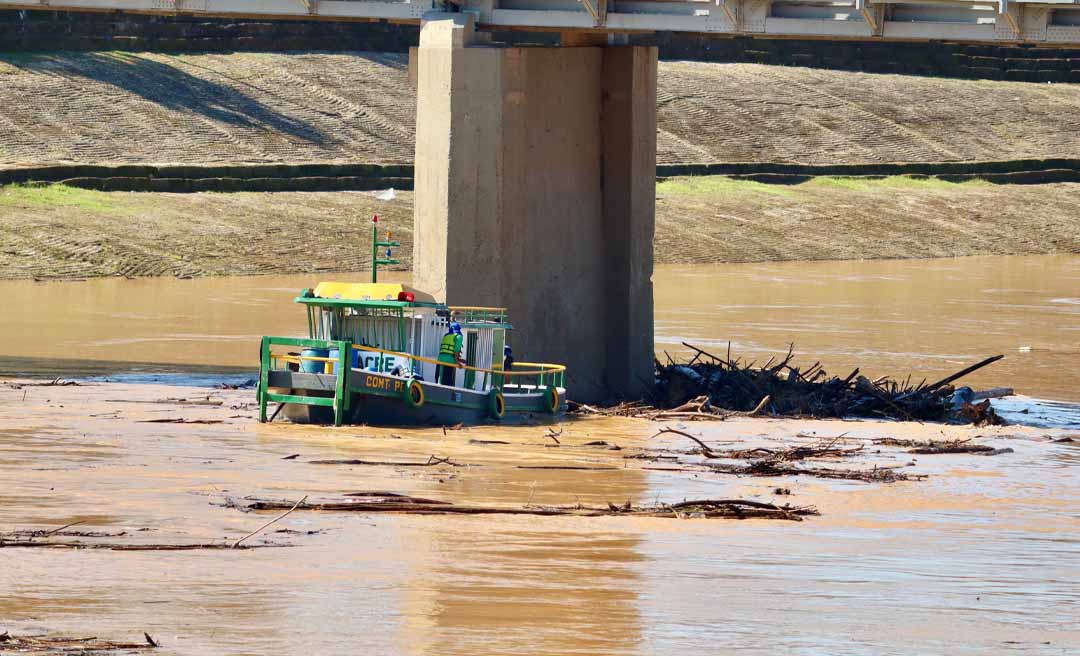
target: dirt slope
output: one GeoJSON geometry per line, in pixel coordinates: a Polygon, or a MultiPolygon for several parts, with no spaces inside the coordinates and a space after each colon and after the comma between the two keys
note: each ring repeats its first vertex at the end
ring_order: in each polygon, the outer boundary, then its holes
{"type": "MultiPolygon", "coordinates": [[[[290,193],[164,194],[105,193],[53,187],[46,189],[0,188],[0,278],[72,278],[115,275],[148,276],[250,274],[362,270],[369,267],[370,216],[374,212],[404,245],[394,254],[411,266],[412,194],[402,193],[390,203],[363,192],[290,193]]],[[[871,182],[826,179],[787,188],[722,178],[680,178],[658,185],[656,259],[659,263],[687,263],[797,260],[895,258],[1003,254],[1080,253],[1080,214],[1075,210],[1080,184],[1001,186],[893,179],[871,182]]]]}
{"type": "Polygon", "coordinates": [[[657,186],[656,260],[661,263],[682,263],[949,257],[977,255],[1080,253],[1080,184],[1010,186],[981,183],[952,184],[934,180],[891,178],[875,181],[823,178],[795,186],[768,185],[716,177],[675,179],[657,186]]]}
{"type": "MultiPolygon", "coordinates": [[[[98,53],[0,55],[0,166],[61,163],[409,162],[413,155],[415,97],[407,82],[406,57],[387,53],[249,53],[185,55],[98,53]]],[[[658,158],[659,163],[763,162],[832,163],[923,162],[1080,156],[1080,85],[951,80],[739,64],[664,62],[660,63],[658,158]]]]}

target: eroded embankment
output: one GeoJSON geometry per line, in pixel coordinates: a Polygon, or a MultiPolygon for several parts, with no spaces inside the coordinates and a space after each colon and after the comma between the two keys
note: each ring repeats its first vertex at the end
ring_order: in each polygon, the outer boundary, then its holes
{"type": "MultiPolygon", "coordinates": [[[[868,180],[825,178],[798,185],[770,185],[721,177],[675,178],[658,184],[655,258],[658,263],[696,263],[942,257],[974,255],[1080,253],[1080,214],[1076,209],[1080,183],[1015,186],[895,178],[868,180]]],[[[370,268],[370,217],[375,214],[403,245],[394,254],[411,267],[412,193],[400,191],[391,202],[363,192],[190,194],[108,193],[60,187],[36,188],[0,187],[0,278],[78,278],[108,276],[185,276],[354,271],[370,268]]]]}

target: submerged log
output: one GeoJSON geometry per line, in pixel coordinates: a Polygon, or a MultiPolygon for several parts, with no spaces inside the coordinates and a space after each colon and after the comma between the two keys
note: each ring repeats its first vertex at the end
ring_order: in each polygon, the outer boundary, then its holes
{"type": "Polygon", "coordinates": [[[760,460],[747,465],[708,463],[704,465],[708,470],[720,473],[761,477],[790,476],[810,476],[818,478],[862,481],[867,482],[890,483],[902,481],[922,481],[928,477],[923,474],[907,474],[890,467],[874,467],[870,469],[840,469],[816,467],[798,467],[767,460],[760,460]]]}
{"type": "Polygon", "coordinates": [[[997,455],[1014,452],[1012,448],[996,448],[991,446],[971,443],[969,439],[920,441],[903,439],[887,438],[876,439],[873,444],[903,447],[908,448],[908,453],[919,454],[962,454],[997,455]]]}

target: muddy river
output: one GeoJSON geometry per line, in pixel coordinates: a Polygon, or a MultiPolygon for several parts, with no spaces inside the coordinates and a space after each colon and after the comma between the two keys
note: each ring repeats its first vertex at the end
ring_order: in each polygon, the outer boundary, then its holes
{"type": "MultiPolygon", "coordinates": [[[[684,426],[716,449],[806,443],[837,437],[865,451],[840,463],[824,459],[815,466],[892,467],[929,478],[888,484],[804,477],[738,477],[630,457],[665,449],[692,465],[691,445],[643,420],[591,418],[566,421],[556,444],[545,427],[475,428],[460,431],[309,427],[254,423],[253,392],[210,388],[228,367],[239,377],[251,369],[257,335],[303,332],[302,316],[287,302],[311,277],[210,280],[0,284],[7,300],[0,371],[8,374],[105,375],[125,382],[62,387],[0,383],[0,533],[84,522],[71,529],[111,534],[83,540],[181,544],[235,541],[276,516],[274,512],[242,513],[225,505],[244,496],[338,498],[351,491],[387,491],[469,504],[642,504],[696,498],[735,498],[816,506],[822,514],[802,521],[604,517],[430,516],[297,511],[250,540],[257,549],[141,552],[0,547],[0,630],[140,640],[147,630],[168,654],[363,653],[446,654],[642,654],[742,652],[752,654],[1070,654],[1080,652],[1080,452],[1078,431],[1020,426],[984,429],[898,423],[748,419],[684,426]],[[970,439],[1011,451],[995,455],[918,455],[873,443],[881,437],[970,439]],[[146,377],[179,369],[204,373],[205,387],[134,383],[133,370],[146,377]],[[435,454],[461,466],[319,465],[314,460],[423,461],[435,454]],[[221,422],[208,424],[159,423],[162,419],[221,422]],[[576,471],[522,467],[587,466],[576,471]]],[[[933,376],[993,352],[1007,359],[976,383],[1007,384],[1033,395],[1077,401],[1080,325],[1080,258],[996,258],[983,260],[765,265],[659,270],[656,278],[658,351],[672,351],[683,340],[758,357],[796,342],[801,351],[833,368],[933,376]]]]}
{"type": "MultiPolygon", "coordinates": [[[[844,375],[856,366],[872,377],[883,375],[936,379],[992,354],[1005,353],[1006,359],[964,380],[982,387],[1008,385],[1029,396],[1080,402],[1080,256],[1052,256],[815,263],[803,262],[658,268],[655,277],[657,352],[687,353],[682,341],[725,352],[730,341],[733,354],[753,360],[784,353],[792,342],[806,365],[820,359],[828,371],[844,375]]],[[[262,334],[304,334],[306,316],[291,301],[298,291],[319,281],[318,275],[207,279],[111,279],[56,283],[0,282],[6,306],[0,329],[0,373],[72,376],[121,371],[223,370],[252,371],[257,361],[257,341],[262,334]]],[[[350,278],[349,274],[326,274],[326,278],[350,278]]]]}

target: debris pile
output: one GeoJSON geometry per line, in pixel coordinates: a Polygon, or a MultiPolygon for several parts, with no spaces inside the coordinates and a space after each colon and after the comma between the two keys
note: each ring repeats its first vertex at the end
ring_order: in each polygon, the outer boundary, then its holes
{"type": "Polygon", "coordinates": [[[705,461],[688,463],[676,456],[670,457],[659,454],[644,459],[673,462],[678,467],[661,469],[664,471],[684,471],[709,472],[742,476],[770,477],[779,476],[806,476],[829,479],[854,480],[872,483],[891,483],[901,481],[920,481],[926,479],[926,475],[903,472],[899,470],[906,465],[892,466],[874,466],[868,469],[857,469],[811,466],[799,466],[791,463],[811,459],[823,459],[832,460],[852,457],[865,453],[861,445],[854,448],[842,448],[841,437],[812,444],[773,449],[763,447],[739,450],[714,450],[697,437],[680,430],[667,427],[659,431],[653,438],[666,434],[675,434],[688,438],[699,446],[693,453],[704,456],[705,461]],[[718,459],[737,460],[749,460],[749,464],[725,462],[711,462],[718,459]]]}
{"type": "Polygon", "coordinates": [[[1000,359],[1002,355],[991,357],[933,383],[904,381],[883,377],[873,380],[861,375],[858,368],[843,377],[829,376],[818,361],[806,368],[795,366],[792,347],[782,359],[771,358],[758,367],[756,361],[745,364],[730,354],[719,356],[684,342],[696,354],[688,363],[677,363],[669,358],[667,366],[656,360],[656,386],[647,401],[627,403],[604,409],[578,405],[578,411],[616,416],[643,417],[658,420],[716,420],[738,415],[767,414],[777,416],[828,418],[837,417],[864,417],[1000,425],[1004,424],[987,401],[973,405],[974,397],[968,388],[955,389],[951,383],[1000,359]]]}

